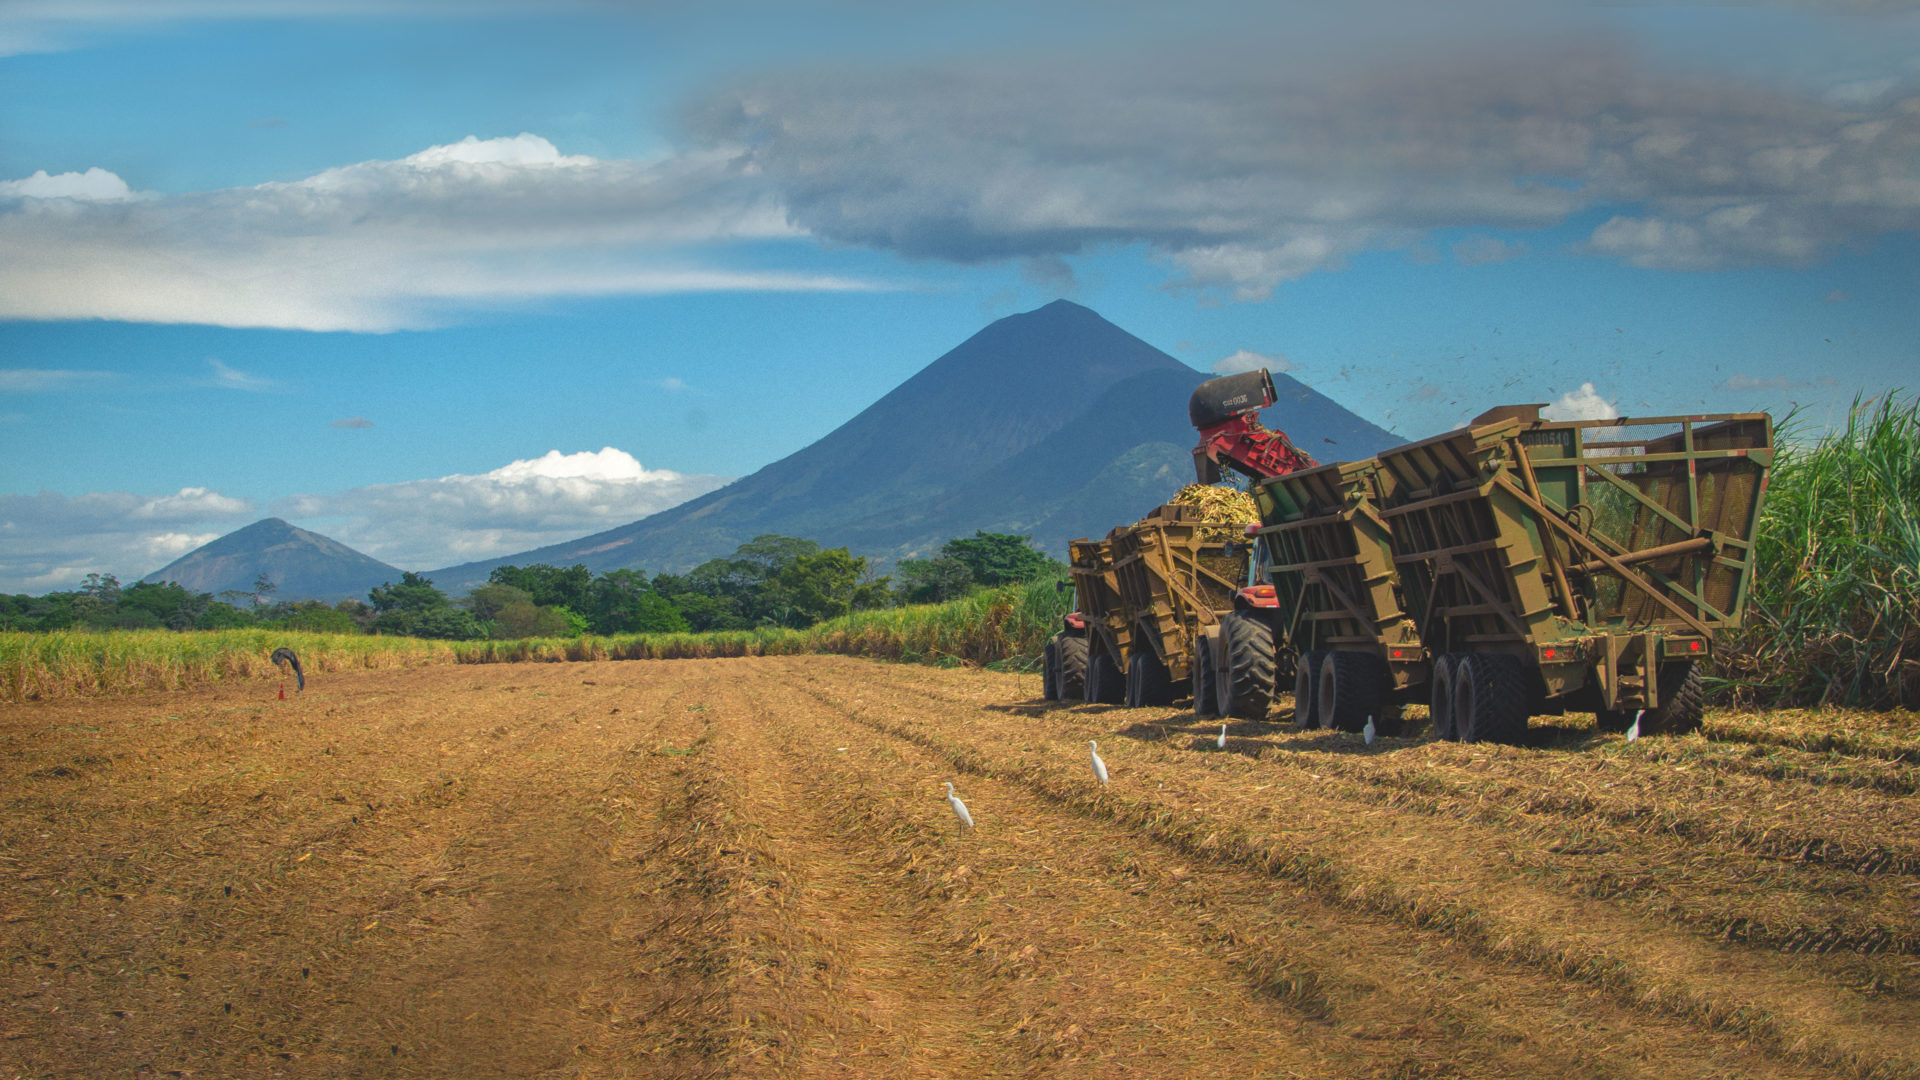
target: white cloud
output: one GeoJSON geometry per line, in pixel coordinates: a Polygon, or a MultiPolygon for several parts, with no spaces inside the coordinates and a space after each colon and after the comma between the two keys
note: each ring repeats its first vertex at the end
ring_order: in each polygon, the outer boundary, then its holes
{"type": "Polygon", "coordinates": [[[92,370],[40,369],[0,369],[0,389],[9,392],[26,392],[73,389],[98,383],[113,377],[111,372],[92,370]]]}
{"type": "Polygon", "coordinates": [[[1263,368],[1276,372],[1290,371],[1294,366],[1283,354],[1265,355],[1244,348],[1213,363],[1211,370],[1215,375],[1237,374],[1263,368]]]}
{"type": "Polygon", "coordinates": [[[258,516],[252,502],[202,487],[187,487],[166,495],[149,495],[121,492],[95,492],[72,497],[44,491],[36,495],[0,495],[0,592],[35,594],[76,587],[88,573],[114,574],[124,583],[132,582],[206,542],[251,522],[258,516]]]}
{"type": "Polygon", "coordinates": [[[337,167],[299,181],[118,202],[30,199],[0,205],[0,318],[102,318],[132,321],[372,331],[435,325],[463,307],[553,297],[712,291],[826,291],[874,288],[872,284],[823,274],[750,269],[715,269],[693,252],[716,243],[800,237],[779,202],[726,151],[702,150],[645,163],[565,154],[536,134],[466,139],[397,159],[337,167]]]}
{"type": "MultiPolygon", "coordinates": [[[[730,478],[646,468],[628,453],[609,446],[596,452],[565,453],[555,450],[483,473],[369,486],[336,493],[299,495],[276,501],[272,513],[401,568],[423,570],[545,546],[632,522],[724,485],[730,478]]],[[[39,593],[76,587],[87,573],[113,574],[128,584],[216,538],[266,516],[250,501],[197,485],[159,496],[106,491],[70,497],[46,491],[36,495],[0,495],[0,593],[39,593]]]]}
{"type": "Polygon", "coordinates": [[[1542,417],[1551,420],[1604,420],[1620,417],[1615,402],[1604,398],[1596,391],[1593,383],[1584,381],[1578,389],[1563,394],[1542,410],[1542,417]]]}
{"type": "Polygon", "coordinates": [[[0,181],[0,199],[12,198],[31,199],[68,199],[86,202],[117,202],[133,198],[134,194],[126,183],[115,173],[93,166],[83,173],[69,172],[49,176],[43,169],[22,180],[0,181]]]}
{"type": "Polygon", "coordinates": [[[254,375],[232,368],[216,358],[208,358],[208,364],[214,370],[210,385],[220,388],[257,392],[268,391],[277,385],[274,380],[254,375]]]}
{"type": "Polygon", "coordinates": [[[628,453],[609,446],[597,452],[564,453],[555,449],[539,457],[515,461],[486,473],[369,486],[332,494],[299,495],[276,502],[273,512],[394,565],[409,569],[428,569],[545,546],[629,523],[724,485],[730,478],[646,468],[628,453]]]}
{"type": "Polygon", "coordinates": [[[359,416],[354,416],[337,419],[331,422],[329,426],[337,429],[362,430],[374,428],[375,424],[371,421],[359,416]]]}

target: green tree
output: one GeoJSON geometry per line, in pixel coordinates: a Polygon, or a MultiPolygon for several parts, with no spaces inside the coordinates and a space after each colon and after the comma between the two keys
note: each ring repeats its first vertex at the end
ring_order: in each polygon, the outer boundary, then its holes
{"type": "Polygon", "coordinates": [[[668,599],[659,594],[642,574],[629,568],[607,572],[594,581],[590,608],[585,613],[594,632],[604,634],[636,632],[674,632],[688,630],[689,624],[668,599]]]}
{"type": "Polygon", "coordinates": [[[848,548],[834,548],[802,555],[787,563],[779,575],[777,582],[786,613],[786,625],[804,627],[832,617],[848,614],[852,609],[853,596],[864,574],[866,559],[851,556],[848,548]]]}
{"type": "Polygon", "coordinates": [[[532,596],[524,589],[505,583],[489,583],[473,590],[458,603],[471,611],[477,621],[490,622],[497,620],[501,612],[510,607],[521,605],[535,606],[532,596]]]}
{"type": "Polygon", "coordinates": [[[432,585],[432,580],[414,572],[403,572],[401,584],[387,582],[370,590],[369,599],[376,614],[372,625],[377,633],[432,638],[466,640],[485,636],[485,630],[468,611],[453,607],[445,593],[432,585]]]}
{"type": "Polygon", "coordinates": [[[974,583],[991,586],[1032,580],[1042,575],[1058,570],[1060,563],[1031,546],[1029,535],[1002,534],[977,531],[974,537],[950,539],[941,550],[941,555],[955,559],[967,567],[974,583]]]}
{"type": "Polygon", "coordinates": [[[950,556],[942,556],[932,559],[902,559],[896,568],[899,582],[896,588],[902,603],[940,603],[962,596],[972,587],[973,579],[971,571],[966,564],[950,556]]]}
{"type": "Polygon", "coordinates": [[[523,567],[507,566],[496,568],[489,576],[489,583],[510,585],[525,592],[537,606],[566,606],[578,611],[588,610],[591,605],[592,574],[583,563],[563,569],[546,564],[534,564],[523,567]]]}
{"type": "Polygon", "coordinates": [[[522,600],[507,605],[496,612],[493,618],[493,637],[500,639],[513,639],[535,637],[555,637],[572,636],[570,623],[562,608],[536,605],[528,601],[522,600]]]}

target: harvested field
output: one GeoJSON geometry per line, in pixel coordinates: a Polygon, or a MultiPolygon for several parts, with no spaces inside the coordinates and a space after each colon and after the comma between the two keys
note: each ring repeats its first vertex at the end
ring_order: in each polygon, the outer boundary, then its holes
{"type": "Polygon", "coordinates": [[[329,672],[280,702],[275,680],[109,699],[0,704],[0,1077],[206,1076],[659,1077],[1809,1077],[1920,1078],[1920,726],[1910,714],[1710,715],[1702,736],[1630,743],[1569,718],[1533,728],[1530,747],[1475,746],[1292,730],[1285,700],[1266,722],[1232,722],[1225,752],[1211,727],[1178,710],[1046,705],[1036,677],[798,656],[717,660],[504,664],[329,672]],[[979,827],[962,834],[941,796],[951,779],[979,827]],[[1113,784],[1092,784],[1086,740],[1098,738],[1113,784]]]}

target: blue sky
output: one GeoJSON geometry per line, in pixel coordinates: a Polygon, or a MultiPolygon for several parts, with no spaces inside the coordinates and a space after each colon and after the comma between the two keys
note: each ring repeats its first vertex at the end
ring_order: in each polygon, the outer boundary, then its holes
{"type": "Polygon", "coordinates": [[[1920,14],[1909,5],[1354,5],[1055,3],[394,4],[289,2],[0,3],[0,592],[69,588],[90,571],[135,578],[259,516],[280,515],[411,570],[508,553],[626,523],[809,444],[992,319],[1066,296],[1204,371],[1268,362],[1408,438],[1433,434],[1500,402],[1535,401],[1621,415],[1798,407],[1815,424],[1854,398],[1911,386],[1920,331],[1920,14]]]}

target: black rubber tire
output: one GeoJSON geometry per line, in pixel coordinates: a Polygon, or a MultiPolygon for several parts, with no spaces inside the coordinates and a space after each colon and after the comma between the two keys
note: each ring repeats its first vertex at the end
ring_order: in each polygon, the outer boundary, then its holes
{"type": "Polygon", "coordinates": [[[1442,741],[1457,741],[1461,736],[1455,720],[1454,707],[1455,677],[1459,661],[1465,658],[1455,654],[1441,654],[1433,660],[1429,685],[1430,693],[1430,719],[1435,736],[1442,741]]]}
{"type": "Polygon", "coordinates": [[[1681,660],[1662,665],[1658,674],[1661,704],[1658,708],[1647,710],[1641,718],[1641,734],[1682,735],[1699,731],[1704,719],[1705,693],[1699,669],[1692,660],[1681,660]]]}
{"type": "Polygon", "coordinates": [[[1172,704],[1177,697],[1171,676],[1166,666],[1157,655],[1149,651],[1144,651],[1135,656],[1130,663],[1130,680],[1134,682],[1134,704],[1141,707],[1162,707],[1172,704]]]}
{"type": "Polygon", "coordinates": [[[1213,657],[1210,640],[1203,635],[1196,639],[1190,673],[1190,687],[1195,717],[1210,718],[1216,715],[1216,691],[1214,685],[1213,657]]]}
{"type": "Polygon", "coordinates": [[[1264,720],[1274,695],[1275,652],[1271,628],[1262,620],[1245,612],[1233,612],[1220,620],[1219,629],[1226,660],[1226,670],[1217,673],[1216,696],[1220,715],[1252,720],[1264,720]]]}
{"type": "Polygon", "coordinates": [[[1090,704],[1122,704],[1125,696],[1125,677],[1112,658],[1103,651],[1091,651],[1087,664],[1083,700],[1090,704]]]}
{"type": "MultiPolygon", "coordinates": [[[[1316,693],[1316,706],[1321,727],[1352,732],[1362,731],[1369,717],[1379,717],[1381,710],[1380,701],[1386,676],[1383,663],[1375,654],[1350,651],[1332,651],[1322,663],[1316,693]]],[[[1381,729],[1376,718],[1376,733],[1381,729]]]]}
{"type": "Polygon", "coordinates": [[[1311,730],[1319,725],[1319,712],[1317,701],[1321,667],[1327,655],[1324,651],[1313,651],[1298,655],[1296,663],[1296,674],[1294,692],[1294,726],[1300,730],[1311,730]]]}
{"type": "Polygon", "coordinates": [[[1122,704],[1126,707],[1131,708],[1137,707],[1141,704],[1138,697],[1139,656],[1135,655],[1127,664],[1123,678],[1122,704]]]}
{"type": "Polygon", "coordinates": [[[1469,656],[1456,672],[1454,692],[1454,717],[1464,742],[1518,745],[1525,733],[1528,713],[1525,670],[1519,658],[1499,653],[1477,653],[1469,656]]]}
{"type": "Polygon", "coordinates": [[[1042,664],[1043,690],[1043,700],[1051,702],[1059,700],[1057,664],[1057,646],[1055,640],[1049,640],[1043,649],[1042,664]]]}
{"type": "Polygon", "coordinates": [[[1066,635],[1057,639],[1057,688],[1060,701],[1079,702],[1085,700],[1085,683],[1088,664],[1089,644],[1085,637],[1066,635]]]}

